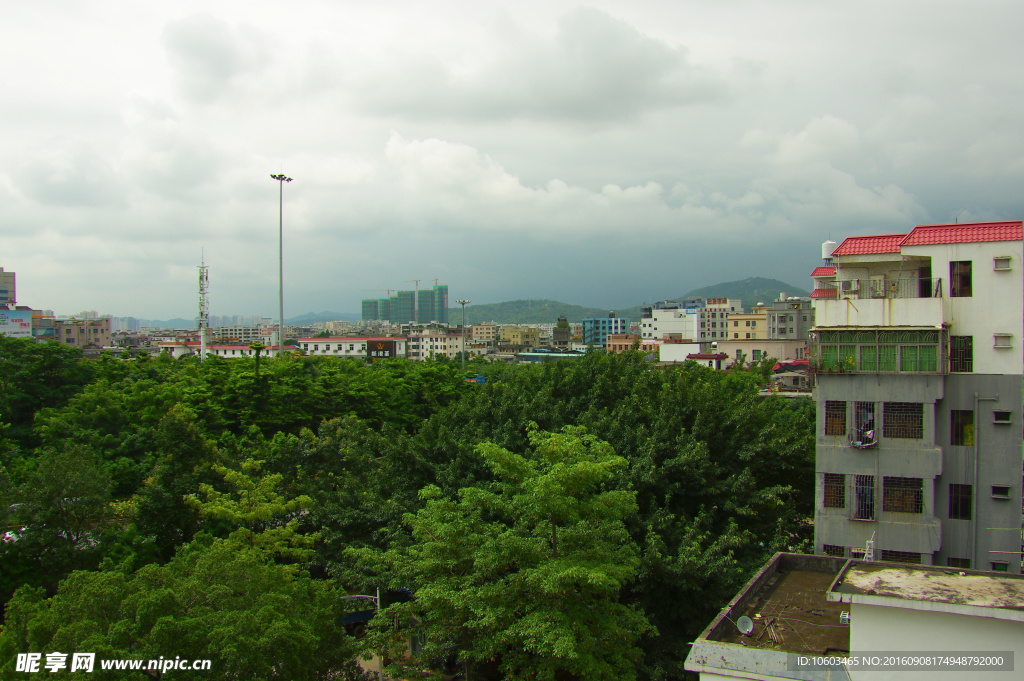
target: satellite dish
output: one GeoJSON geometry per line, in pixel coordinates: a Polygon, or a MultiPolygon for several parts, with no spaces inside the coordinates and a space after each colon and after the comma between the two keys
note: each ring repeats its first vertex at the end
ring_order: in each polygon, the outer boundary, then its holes
{"type": "Polygon", "coordinates": [[[753,620],[746,616],[741,616],[736,623],[741,634],[746,635],[750,635],[754,628],[753,620]]]}

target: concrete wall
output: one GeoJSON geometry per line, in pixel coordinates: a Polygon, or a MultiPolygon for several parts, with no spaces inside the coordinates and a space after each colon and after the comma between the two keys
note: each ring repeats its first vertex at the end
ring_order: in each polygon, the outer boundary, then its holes
{"type": "Polygon", "coordinates": [[[906,255],[931,257],[932,276],[943,278],[943,295],[942,299],[944,319],[951,324],[950,335],[974,335],[974,372],[994,374],[1024,374],[1024,361],[1022,355],[1021,335],[1024,328],[1024,306],[1021,301],[1024,288],[1024,263],[1022,259],[1022,243],[1018,241],[999,242],[952,244],[904,247],[903,251],[906,255]],[[972,297],[949,297],[949,261],[972,261],[972,297]],[[993,348],[993,336],[996,332],[1013,334],[1013,348],[997,350],[993,348]],[[1011,256],[1011,269],[1007,271],[994,271],[993,258],[997,256],[1011,256]]]}
{"type": "Polygon", "coordinates": [[[940,612],[931,612],[853,603],[851,607],[851,622],[850,641],[851,653],[882,651],[934,651],[940,653],[959,651],[1013,651],[1015,658],[1015,672],[973,672],[851,671],[852,681],[879,681],[891,679],[895,681],[984,679],[994,681],[1002,679],[1021,679],[1024,668],[1024,623],[940,612]]]}

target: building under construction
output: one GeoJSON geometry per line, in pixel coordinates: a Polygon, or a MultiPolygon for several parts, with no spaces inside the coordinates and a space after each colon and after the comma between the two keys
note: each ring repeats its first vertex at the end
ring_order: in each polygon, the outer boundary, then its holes
{"type": "Polygon", "coordinates": [[[441,323],[448,323],[448,285],[436,285],[431,288],[417,291],[402,290],[387,298],[362,300],[362,321],[384,321],[394,324],[411,322],[426,323],[436,322],[441,323]]]}

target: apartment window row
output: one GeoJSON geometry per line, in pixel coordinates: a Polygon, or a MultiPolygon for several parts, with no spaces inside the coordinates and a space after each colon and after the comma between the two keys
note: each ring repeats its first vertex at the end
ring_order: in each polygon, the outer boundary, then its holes
{"type": "MultiPolygon", "coordinates": [[[[924,431],[924,405],[920,403],[898,402],[885,402],[883,406],[883,436],[887,438],[901,439],[922,439],[924,431]]],[[[847,403],[843,401],[825,401],[825,435],[836,436],[845,436],[847,432],[847,403]]],[[[858,439],[869,432],[875,430],[875,402],[854,402],[855,422],[858,439]]],[[[873,431],[868,439],[876,439],[873,431]]]]}
{"type": "Polygon", "coordinates": [[[937,372],[944,361],[941,352],[940,337],[938,331],[859,331],[837,332],[833,331],[820,333],[820,344],[816,346],[822,371],[904,372],[937,372]]]}
{"type": "MultiPolygon", "coordinates": [[[[884,476],[882,482],[882,511],[887,512],[921,514],[924,508],[924,482],[922,478],[884,476]]],[[[860,520],[875,520],[875,475],[853,475],[853,493],[852,518],[860,520]]],[[[824,495],[823,504],[825,508],[846,508],[847,480],[846,474],[825,473],[824,478],[824,495]]]]}

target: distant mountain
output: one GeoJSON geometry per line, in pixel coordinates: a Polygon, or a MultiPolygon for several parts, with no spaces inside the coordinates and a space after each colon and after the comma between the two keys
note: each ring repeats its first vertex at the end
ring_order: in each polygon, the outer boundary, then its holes
{"type": "Polygon", "coordinates": [[[355,322],[361,320],[361,314],[357,313],[351,313],[331,312],[330,311],[318,313],[311,312],[291,318],[286,318],[285,323],[289,325],[308,325],[315,322],[338,321],[344,321],[355,322]]]}
{"type": "Polygon", "coordinates": [[[780,293],[784,292],[791,296],[808,296],[810,292],[778,280],[758,277],[752,277],[744,280],[722,283],[696,289],[675,300],[698,297],[709,298],[741,298],[743,307],[749,310],[761,302],[768,306],[777,299],[780,293]]]}
{"type": "MultiPolygon", "coordinates": [[[[610,310],[606,308],[592,308],[544,299],[529,299],[490,304],[466,305],[466,323],[471,324],[489,321],[510,324],[541,323],[555,323],[563,313],[570,322],[578,322],[587,317],[606,317],[610,310]]],[[[462,307],[449,308],[449,321],[453,324],[462,324],[462,307]]],[[[629,316],[630,310],[635,310],[632,318],[639,318],[639,308],[631,308],[627,310],[614,310],[618,316],[629,316]]]]}

